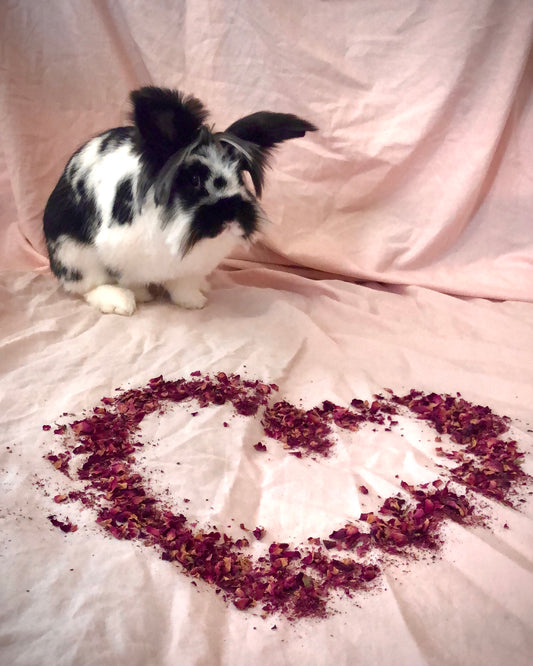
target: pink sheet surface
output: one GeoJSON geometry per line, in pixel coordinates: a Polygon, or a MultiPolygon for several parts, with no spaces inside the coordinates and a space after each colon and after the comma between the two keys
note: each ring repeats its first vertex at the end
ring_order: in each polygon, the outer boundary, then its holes
{"type": "MultiPolygon", "coordinates": [[[[332,599],[328,618],[290,623],[283,616],[262,618],[257,608],[242,612],[142,544],[112,539],[95,522],[95,512],[76,503],[56,504],[52,497],[78,487],[42,457],[60,444],[42,425],[81,416],[118,388],[144,386],[151,377],[181,378],[193,371],[238,373],[279,384],[279,397],[309,409],[327,399],[343,405],[389,388],[400,394],[412,388],[455,394],[511,417],[509,434],[525,453],[523,471],[532,475],[533,333],[533,203],[532,4],[527,0],[399,2],[392,0],[263,2],[11,1],[0,3],[0,197],[0,666],[243,666],[254,663],[270,666],[384,666],[529,665],[533,657],[533,508],[528,488],[516,499],[517,510],[488,499],[475,499],[476,512],[487,516],[486,527],[446,523],[437,559],[380,564],[385,572],[371,591],[332,599]],[[49,273],[41,229],[42,209],[69,156],[88,136],[126,121],[128,90],[149,83],[180,88],[205,100],[219,128],[258,108],[297,113],[319,126],[320,131],[285,146],[275,158],[262,203],[271,221],[260,243],[235,253],[213,277],[213,291],[204,311],[183,311],[162,300],[140,306],[134,317],[102,316],[82,301],[62,293],[49,273]],[[76,522],[78,531],[64,535],[46,519],[50,513],[76,522]]],[[[265,437],[258,419],[234,418],[225,406],[203,410],[193,419],[190,405],[144,421],[141,468],[154,490],[203,527],[216,526],[240,536],[239,524],[266,527],[265,543],[283,539],[297,546],[376,509],[384,498],[402,491],[400,480],[420,484],[445,475],[431,428],[407,417],[391,432],[366,426],[354,434],[336,431],[334,455],[319,462],[287,455],[278,442],[265,437]],[[261,439],[268,446],[266,455],[252,448],[261,439]]]]}
{"type": "MultiPolygon", "coordinates": [[[[215,594],[213,586],[184,575],[179,565],[161,561],[159,552],[140,543],[114,539],[95,523],[96,512],[77,503],[55,504],[52,497],[80,487],[57,471],[42,456],[63,449],[52,432],[43,432],[42,425],[73,421],[117,389],[143,386],[154,376],[177,379],[193,371],[239,373],[279,384],[278,397],[309,409],[327,399],[346,406],[354,397],[367,399],[387,386],[400,395],[414,386],[425,391],[449,392],[512,417],[510,434],[526,454],[524,471],[532,474],[533,312],[528,303],[461,299],[418,287],[382,287],[331,280],[319,281],[266,268],[215,274],[212,296],[204,311],[183,311],[163,301],[142,305],[132,318],[99,314],[80,300],[62,295],[49,275],[5,274],[0,283],[3,327],[0,398],[2,445],[0,449],[2,542],[1,546],[0,663],[16,666],[88,666],[263,665],[430,666],[529,664],[533,653],[533,505],[527,489],[517,511],[483,498],[473,499],[478,515],[490,516],[486,527],[462,527],[448,520],[443,532],[444,546],[435,559],[378,561],[385,572],[371,591],[332,598],[329,618],[291,623],[283,616],[261,617],[260,607],[241,612],[215,594]],[[75,522],[79,530],[65,535],[46,520],[49,514],[75,522]]],[[[246,535],[238,526],[266,528],[264,541],[251,547],[256,556],[276,539],[304,548],[309,536],[327,538],[331,531],[379,507],[384,498],[400,492],[400,480],[417,485],[445,476],[440,464],[453,464],[436,455],[435,430],[405,416],[391,433],[368,424],[353,434],[336,430],[333,455],[317,461],[287,455],[280,443],[263,435],[259,418],[234,417],[227,406],[200,409],[190,405],[172,409],[163,417],[147,417],[137,437],[147,444],[137,455],[138,467],[155,493],[205,529],[214,526],[236,537],[246,535]],[[252,446],[263,440],[268,452],[257,452],[252,446]]],[[[447,436],[439,446],[451,447],[447,436]]]]}

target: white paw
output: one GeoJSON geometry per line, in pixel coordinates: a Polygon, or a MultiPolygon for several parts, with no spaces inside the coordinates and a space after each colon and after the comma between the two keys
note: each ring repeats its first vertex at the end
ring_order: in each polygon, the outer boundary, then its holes
{"type": "Polygon", "coordinates": [[[205,276],[189,276],[167,281],[164,285],[168,292],[173,303],[181,307],[188,309],[200,309],[204,307],[207,301],[207,298],[202,291],[208,284],[205,276]]]}
{"type": "Polygon", "coordinates": [[[200,279],[199,285],[199,289],[204,292],[205,292],[209,291],[210,287],[210,285],[209,281],[207,277],[204,277],[200,279]]]}
{"type": "Polygon", "coordinates": [[[170,295],[172,302],[181,307],[188,309],[200,309],[204,307],[207,302],[207,297],[199,290],[188,289],[190,290],[180,289],[182,290],[174,290],[170,295]]]}
{"type": "Polygon", "coordinates": [[[131,316],[135,312],[136,306],[136,302],[134,293],[128,289],[113,285],[102,285],[85,294],[86,301],[91,305],[99,309],[103,313],[113,313],[121,315],[131,316]]]}

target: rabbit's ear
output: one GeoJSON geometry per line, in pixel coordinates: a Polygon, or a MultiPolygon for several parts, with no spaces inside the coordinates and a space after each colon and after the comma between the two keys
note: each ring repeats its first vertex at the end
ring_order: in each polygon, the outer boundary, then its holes
{"type": "Polygon", "coordinates": [[[316,131],[317,129],[314,125],[292,114],[277,113],[266,111],[260,111],[239,119],[227,128],[226,132],[246,141],[254,143],[265,149],[271,148],[277,144],[290,139],[303,137],[307,131],[316,131]]]}
{"type": "Polygon", "coordinates": [[[194,140],[208,113],[201,101],[192,96],[186,96],[181,92],[163,88],[148,86],[132,92],[130,96],[133,106],[133,119],[142,139],[142,148],[164,160],[174,153],[184,148],[194,140]]]}
{"type": "Polygon", "coordinates": [[[310,123],[292,114],[277,113],[266,111],[261,111],[241,118],[228,127],[226,131],[219,134],[221,140],[232,145],[241,155],[243,162],[243,168],[250,173],[257,196],[261,197],[265,171],[272,148],[283,141],[304,136],[307,131],[316,131],[316,127],[310,123]]]}

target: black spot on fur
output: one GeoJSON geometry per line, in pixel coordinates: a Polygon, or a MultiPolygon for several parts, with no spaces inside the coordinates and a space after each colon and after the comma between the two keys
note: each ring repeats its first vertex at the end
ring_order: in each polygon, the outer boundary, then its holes
{"type": "Polygon", "coordinates": [[[53,248],[49,244],[48,248],[50,260],[50,267],[53,273],[59,278],[66,281],[76,282],[82,280],[83,276],[79,270],[68,268],[56,258],[53,248]]]}
{"type": "Polygon", "coordinates": [[[178,196],[181,204],[186,208],[191,208],[198,204],[201,199],[208,196],[208,192],[205,186],[211,172],[208,166],[199,161],[193,161],[192,163],[184,165],[179,168],[173,183],[171,193],[171,201],[178,196]]]}
{"type": "Polygon", "coordinates": [[[237,214],[235,219],[240,225],[243,230],[244,238],[249,238],[258,228],[259,223],[257,210],[252,202],[240,199],[237,206],[237,214]]]}
{"type": "Polygon", "coordinates": [[[110,130],[101,135],[103,137],[98,150],[100,154],[113,150],[124,143],[131,142],[135,133],[134,127],[123,126],[125,127],[118,127],[110,130]]]}
{"type": "Polygon", "coordinates": [[[227,184],[227,179],[222,176],[217,176],[213,181],[213,186],[217,189],[223,189],[227,184]]]}
{"type": "Polygon", "coordinates": [[[79,168],[77,163],[76,162],[71,160],[70,164],[68,168],[68,176],[71,181],[75,181],[74,180],[77,174],[79,168]]]}
{"type": "Polygon", "coordinates": [[[244,237],[248,238],[258,227],[258,218],[256,209],[252,202],[246,201],[236,195],[231,197],[223,198],[214,203],[200,206],[193,219],[190,231],[183,250],[185,255],[199,241],[204,238],[214,238],[222,232],[227,222],[236,221],[242,228],[244,237]]]}
{"type": "Polygon", "coordinates": [[[120,225],[131,224],[133,217],[134,211],[132,182],[130,178],[124,178],[118,184],[113,205],[112,212],[113,219],[120,225]]]}
{"type": "Polygon", "coordinates": [[[43,218],[45,238],[49,241],[55,241],[62,235],[66,235],[81,243],[89,243],[94,236],[101,222],[94,199],[86,188],[82,179],[77,181],[77,187],[76,192],[64,172],[51,195],[46,205],[43,218]]]}
{"type": "Polygon", "coordinates": [[[113,269],[109,267],[106,267],[106,272],[109,277],[113,280],[117,281],[120,279],[121,275],[120,271],[113,269]]]}
{"type": "Polygon", "coordinates": [[[82,177],[76,181],[76,191],[79,197],[82,198],[86,197],[85,181],[82,177]]]}

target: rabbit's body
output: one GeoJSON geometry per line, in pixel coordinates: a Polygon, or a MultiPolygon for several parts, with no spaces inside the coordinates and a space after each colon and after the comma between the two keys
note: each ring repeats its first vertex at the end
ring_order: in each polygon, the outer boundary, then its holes
{"type": "MultiPolygon", "coordinates": [[[[137,199],[140,159],[130,138],[119,134],[121,127],[92,139],[72,157],[65,171],[60,189],[60,206],[64,205],[66,191],[75,213],[68,216],[54,215],[55,197],[51,198],[46,214],[59,223],[47,225],[47,243],[53,269],[66,291],[86,295],[99,285],[116,284],[148,297],[148,291],[142,288],[150,284],[163,284],[172,293],[173,282],[178,278],[187,278],[190,286],[187,297],[182,293],[182,303],[176,290],[175,302],[186,307],[201,307],[205,301],[199,290],[204,280],[241,239],[243,234],[237,224],[228,225],[214,238],[202,238],[182,257],[182,250],[192,214],[183,210],[166,221],[163,209],[155,204],[153,191],[149,189],[139,211],[134,210],[137,199]],[[115,133],[120,137],[120,142],[106,143],[115,133]],[[199,287],[192,286],[196,278],[199,287]],[[114,146],[111,151],[105,144],[114,146]]],[[[217,177],[225,178],[224,194],[235,196],[241,188],[234,172],[212,154],[210,158],[210,177],[205,184],[208,196],[217,197],[223,192],[212,184],[217,177]]],[[[114,311],[125,314],[120,298],[114,311]]]]}
{"type": "Polygon", "coordinates": [[[149,284],[162,284],[176,304],[190,308],[202,307],[205,303],[206,278],[239,241],[252,238],[258,232],[263,215],[257,199],[244,182],[242,171],[249,171],[260,195],[267,152],[276,143],[314,128],[294,116],[264,112],[237,121],[224,133],[213,134],[202,122],[207,114],[199,101],[172,91],[155,88],[145,88],[132,93],[136,125],[112,129],[90,140],[72,156],[45,209],[44,226],[51,267],[65,290],[84,295],[88,302],[105,312],[132,314],[137,301],[150,300],[149,284]]]}

